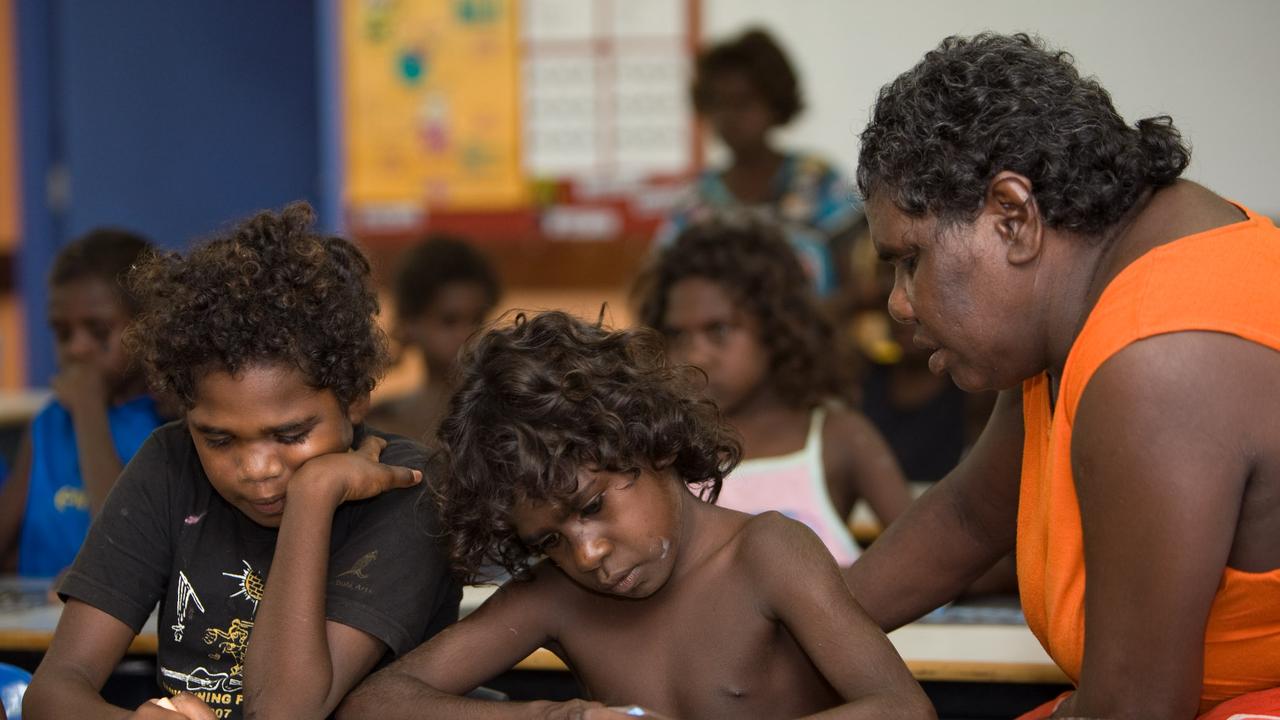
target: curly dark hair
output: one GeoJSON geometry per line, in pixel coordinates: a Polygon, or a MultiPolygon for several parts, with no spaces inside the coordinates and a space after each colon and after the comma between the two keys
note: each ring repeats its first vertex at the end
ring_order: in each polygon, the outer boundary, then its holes
{"type": "Polygon", "coordinates": [[[671,289],[682,280],[695,277],[712,281],[723,287],[737,305],[753,315],[759,323],[759,340],[768,355],[769,378],[783,401],[799,409],[811,409],[829,398],[847,396],[848,387],[835,351],[837,340],[832,323],[814,295],[812,284],[782,232],[774,225],[745,213],[721,214],[690,226],[642,272],[633,289],[640,323],[663,332],[671,289]]]}
{"type": "Polygon", "coordinates": [[[440,289],[448,283],[472,283],[482,288],[490,307],[497,304],[500,293],[500,286],[492,267],[484,255],[462,238],[446,235],[432,235],[406,252],[401,260],[394,287],[396,313],[402,318],[410,319],[418,317],[430,307],[440,289]]]}
{"type": "Polygon", "coordinates": [[[991,179],[1002,170],[1016,171],[1030,179],[1035,200],[1048,226],[1095,237],[1116,223],[1147,189],[1173,184],[1190,162],[1190,152],[1168,116],[1145,118],[1129,128],[1115,109],[1108,93],[1095,79],[1081,77],[1069,53],[1048,49],[1038,37],[986,33],[969,38],[949,36],[917,65],[880,90],[872,118],[862,134],[857,183],[865,199],[884,192],[901,211],[912,216],[934,215],[945,223],[971,222],[980,211],[991,179]]]}
{"type": "Polygon", "coordinates": [[[486,563],[499,564],[515,577],[526,577],[534,552],[520,541],[510,517],[518,502],[564,502],[577,490],[579,469],[595,466],[611,472],[671,471],[713,503],[723,480],[740,459],[741,445],[714,405],[699,398],[702,374],[666,364],[659,336],[646,329],[612,331],[554,310],[531,317],[517,313],[511,326],[487,331],[465,350],[460,362],[460,385],[438,434],[447,470],[434,488],[458,573],[473,581],[486,563]]]}
{"type": "Polygon", "coordinates": [[[691,91],[691,97],[695,110],[702,114],[707,113],[709,98],[709,86],[713,78],[729,73],[742,73],[761,95],[774,114],[778,124],[785,125],[801,113],[804,108],[798,77],[786,54],[770,34],[759,28],[752,28],[729,40],[713,45],[698,56],[691,91]]]}
{"type": "Polygon", "coordinates": [[[140,361],[155,392],[189,409],[196,402],[195,383],[212,369],[234,374],[259,363],[281,363],[301,369],[313,388],[331,390],[344,408],[373,388],[388,363],[387,339],[375,320],[380,307],[370,281],[370,264],[358,248],[343,238],[318,235],[311,228],[315,215],[307,203],[294,203],[278,213],[262,212],[197,247],[184,257],[176,253],[157,254],[130,273],[130,284],[141,305],[140,315],[124,337],[127,349],[140,361]]]}
{"type": "Polygon", "coordinates": [[[156,249],[146,237],[131,231],[117,228],[104,227],[92,230],[68,244],[55,257],[50,273],[49,282],[51,286],[60,286],[88,278],[98,279],[107,283],[115,292],[130,314],[136,314],[139,308],[137,301],[124,282],[132,267],[156,249]]]}

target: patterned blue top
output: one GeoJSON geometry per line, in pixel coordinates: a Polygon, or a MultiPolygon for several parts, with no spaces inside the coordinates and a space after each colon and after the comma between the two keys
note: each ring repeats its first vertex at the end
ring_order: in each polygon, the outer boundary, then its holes
{"type": "MultiPolygon", "coordinates": [[[[838,279],[829,240],[850,226],[861,215],[861,204],[848,180],[826,161],[814,155],[790,153],[784,156],[782,164],[772,182],[769,202],[750,208],[763,212],[782,227],[820,295],[826,295],[835,288],[838,279]]],[[[742,205],[723,181],[723,170],[703,171],[658,231],[654,244],[659,248],[669,246],[685,228],[717,211],[742,205]]]]}

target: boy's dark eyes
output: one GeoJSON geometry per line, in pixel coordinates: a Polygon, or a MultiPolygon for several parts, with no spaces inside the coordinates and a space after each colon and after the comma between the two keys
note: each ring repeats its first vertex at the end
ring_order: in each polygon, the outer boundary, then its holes
{"type": "MultiPolygon", "coordinates": [[[[288,445],[293,445],[305,442],[308,438],[309,432],[281,435],[275,436],[275,441],[281,444],[288,445]]],[[[211,448],[220,448],[228,446],[232,440],[231,436],[215,435],[205,435],[203,438],[205,445],[211,448]]]]}
{"type": "Polygon", "coordinates": [[[548,551],[554,548],[559,542],[559,534],[551,534],[538,542],[532,550],[536,553],[545,555],[548,551]]]}
{"type": "Polygon", "coordinates": [[[603,494],[596,496],[580,509],[580,514],[585,517],[596,514],[602,509],[603,501],[603,494]]]}

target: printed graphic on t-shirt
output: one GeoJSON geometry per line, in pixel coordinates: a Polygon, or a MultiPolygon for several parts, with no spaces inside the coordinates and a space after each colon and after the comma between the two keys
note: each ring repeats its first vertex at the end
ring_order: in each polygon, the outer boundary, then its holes
{"type": "Polygon", "coordinates": [[[332,582],[335,587],[356,591],[366,595],[373,595],[373,589],[367,581],[370,577],[368,573],[370,567],[378,557],[378,550],[372,550],[362,556],[347,570],[339,574],[332,582]]]}
{"type": "Polygon", "coordinates": [[[177,621],[171,628],[174,633],[174,642],[181,642],[185,631],[184,621],[188,619],[194,614],[194,610],[204,613],[205,609],[189,580],[183,571],[179,571],[179,580],[177,593],[176,608],[177,621]]]}
{"type": "Polygon", "coordinates": [[[242,684],[243,659],[254,621],[237,618],[232,620],[229,626],[225,629],[212,628],[206,631],[203,638],[204,643],[215,648],[208,654],[211,660],[221,660],[225,655],[235,661],[230,670],[226,685],[238,689],[242,684]]]}
{"type": "Polygon", "coordinates": [[[253,603],[253,610],[255,614],[259,601],[262,599],[265,587],[265,583],[261,575],[255,572],[247,561],[242,561],[244,570],[239,574],[223,572],[223,575],[239,581],[239,591],[229,597],[244,597],[253,603]]]}
{"type": "Polygon", "coordinates": [[[181,659],[184,654],[193,667],[178,669],[160,666],[162,685],[171,693],[190,692],[205,702],[219,718],[238,716],[242,698],[244,658],[257,609],[265,587],[263,576],[247,560],[241,559],[239,570],[205,578],[205,599],[212,599],[221,594],[233,603],[214,602],[213,612],[208,612],[194,584],[183,570],[178,572],[176,603],[177,622],[171,626],[175,643],[183,643],[183,652],[173,654],[181,659]],[[232,615],[217,617],[219,608],[234,608],[232,615]],[[198,636],[187,636],[188,625],[192,625],[192,633],[199,632],[198,636]],[[207,658],[203,663],[199,656],[207,658]]]}
{"type": "Polygon", "coordinates": [[[364,555],[353,564],[351,568],[339,575],[339,577],[343,577],[351,575],[361,579],[367,579],[368,577],[366,570],[371,563],[377,558],[378,552],[375,550],[364,555]]]}
{"type": "Polygon", "coordinates": [[[57,512],[62,513],[70,509],[89,511],[89,499],[85,490],[71,485],[66,485],[58,489],[54,496],[54,506],[57,512]]]}

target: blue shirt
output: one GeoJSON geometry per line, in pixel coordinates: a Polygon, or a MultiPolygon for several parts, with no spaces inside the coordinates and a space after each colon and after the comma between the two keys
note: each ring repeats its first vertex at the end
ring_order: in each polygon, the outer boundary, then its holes
{"type": "MultiPolygon", "coordinates": [[[[19,547],[18,575],[34,577],[54,577],[73,562],[90,526],[89,499],[84,487],[71,414],[54,400],[33,419],[30,434],[32,455],[27,500],[19,547]]],[[[120,460],[126,464],[154,429],[163,423],[152,398],[144,396],[108,409],[108,418],[114,447],[120,460]]]]}

